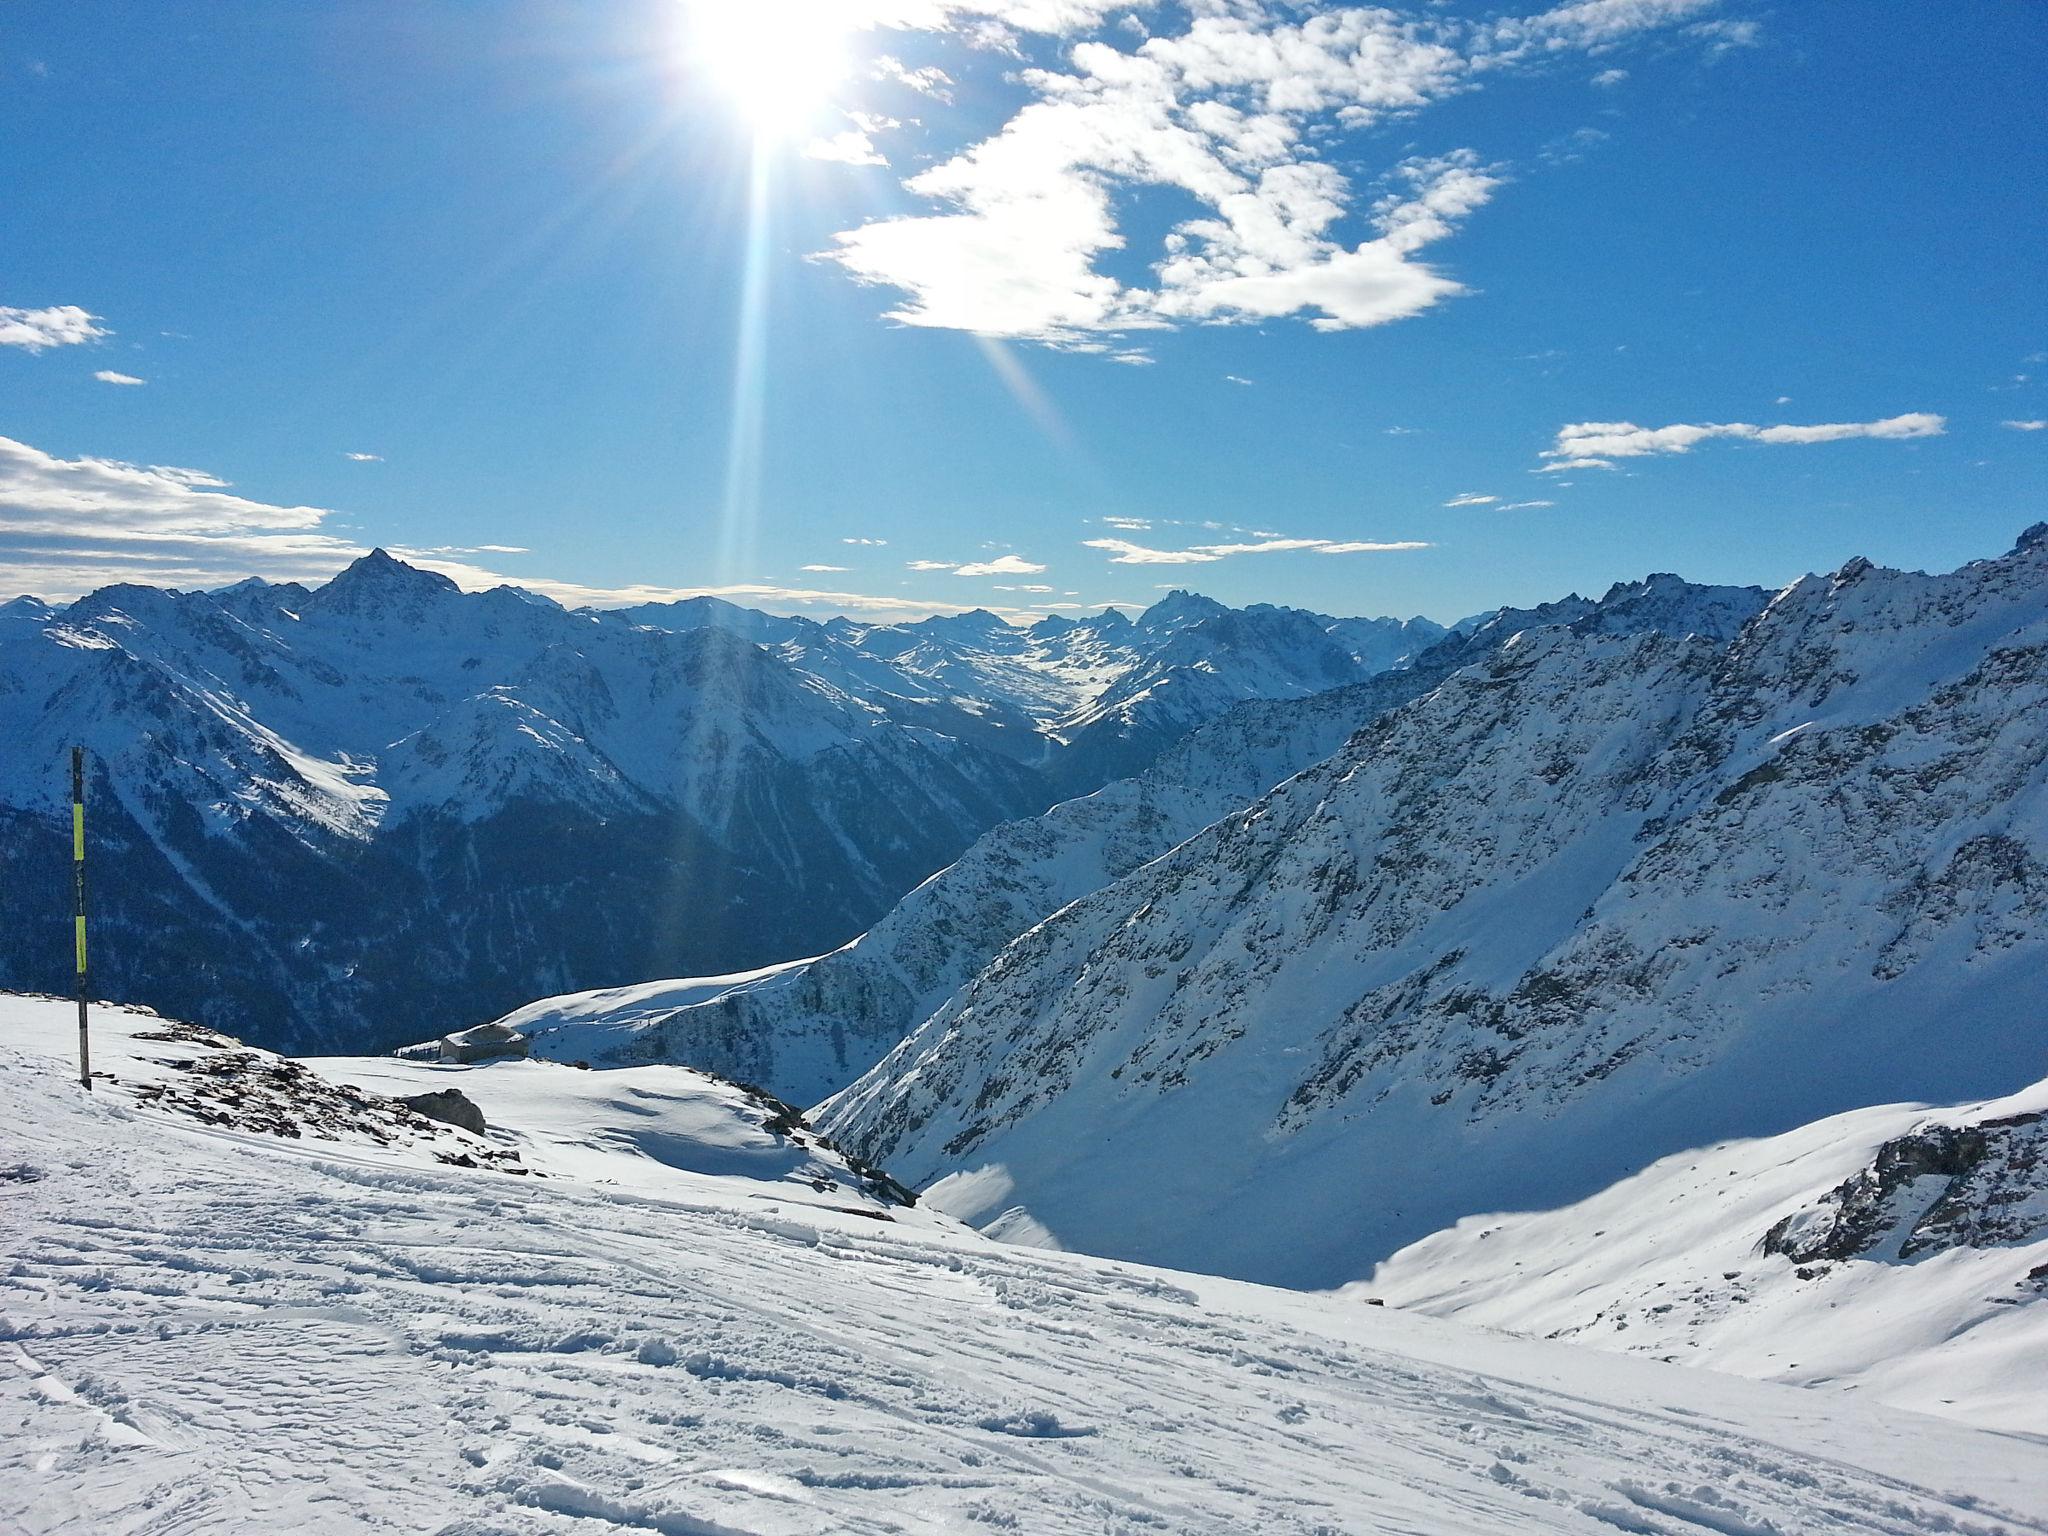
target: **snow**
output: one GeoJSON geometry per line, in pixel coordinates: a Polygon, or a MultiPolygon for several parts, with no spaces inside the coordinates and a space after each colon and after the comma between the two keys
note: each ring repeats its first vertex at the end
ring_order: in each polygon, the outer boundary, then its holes
{"type": "Polygon", "coordinates": [[[1863,1168],[1883,1142],[1933,1124],[1968,1124],[2048,1111],[2048,1081],[2008,1098],[1936,1112],[1912,1103],[1857,1110],[1772,1137],[1727,1142],[1666,1158],[1588,1199],[1555,1211],[1472,1216],[1396,1254],[1349,1292],[1444,1317],[1771,1379],[1854,1392],[1923,1411],[2019,1430],[2048,1431],[2048,1305],[2029,1276],[2048,1262],[2048,1221],[2031,1241],[1959,1247],[1902,1262],[1899,1239],[1948,1179],[1914,1180],[1919,1201],[1884,1242],[1847,1261],[1803,1265],[1758,1247],[1774,1224],[1812,1212],[1814,1200],[1863,1168]]]}
{"type": "MultiPolygon", "coordinates": [[[[59,609],[19,600],[0,617],[0,821],[19,826],[36,865],[68,848],[69,750],[88,749],[92,836],[110,936],[108,977],[126,996],[197,1014],[270,1045],[379,1048],[401,1040],[410,1014],[432,1029],[472,1023],[546,993],[753,967],[845,944],[989,828],[1144,766],[1183,732],[1248,693],[1354,680],[1437,632],[1427,621],[1341,621],[1284,610],[1201,607],[1202,622],[1133,624],[1119,616],[1026,632],[983,612],[899,627],[776,618],[705,599],[617,614],[570,611],[507,587],[472,593],[375,550],[319,588],[251,581],[214,593],[115,585],[59,609]],[[1210,667],[1203,690],[1175,689],[1162,713],[1136,703],[1090,729],[1087,750],[1065,744],[1060,726],[1171,648],[1210,667]],[[470,998],[477,1016],[445,1016],[470,998]]],[[[31,919],[18,883],[0,887],[0,984],[61,987],[52,952],[21,936],[31,919]]],[[[887,1045],[856,1032],[818,1092],[843,1085],[887,1045]]]]}
{"type": "Polygon", "coordinates": [[[953,1176],[998,1169],[1010,1192],[953,1213],[1022,1231],[1018,1210],[1067,1248],[1302,1287],[1340,1287],[1408,1245],[1478,1212],[1551,1210],[1585,1200],[1663,1157],[1736,1137],[1771,1136],[1862,1105],[1986,1099],[2048,1074],[2041,1022],[2048,905],[2048,544],[1938,577],[1853,566],[1790,587],[1739,631],[1613,628],[1598,610],[1532,630],[1365,725],[1324,762],[1014,936],[867,1075],[818,1109],[825,1130],[950,1206],[953,1176]]]}
{"type": "MultiPolygon", "coordinates": [[[[1435,645],[1408,667],[1305,698],[1249,698],[1192,731],[1139,774],[986,832],[950,866],[919,885],[858,940],[816,960],[739,978],[689,979],[547,1000],[508,1016],[506,1022],[535,1032],[536,1050],[560,1058],[608,1062],[666,1060],[709,1066],[762,1084],[797,1102],[814,1103],[844,1087],[945,1003],[1010,941],[1069,904],[1118,880],[1337,750],[1353,733],[1390,709],[1410,702],[1532,625],[1569,623],[1595,634],[1648,630],[1731,639],[1768,599],[1759,589],[1703,587],[1659,577],[1617,587],[1598,605],[1576,598],[1535,610],[1503,610],[1488,617],[1478,634],[1435,645]]],[[[1146,616],[1170,635],[1228,612],[1207,599],[1176,592],[1146,616]]],[[[1429,630],[1397,625],[1408,639],[1429,630]]],[[[1346,621],[1370,629],[1390,621],[1346,621]]]]}
{"type": "MultiPolygon", "coordinates": [[[[931,1215],[887,1223],[810,1204],[773,1171],[676,1169],[610,1134],[634,1120],[633,1073],[591,1074],[531,1061],[458,1069],[356,1061],[316,1064],[321,1074],[471,1092],[535,1160],[529,1177],[437,1164],[408,1148],[261,1136],[175,1117],[136,1102],[134,1084],[174,1075],[154,1017],[98,1010],[98,1060],[113,1076],[88,1097],[71,1081],[69,1005],[7,996],[0,1008],[0,1527],[12,1534],[432,1531],[442,1536],[1023,1531],[1045,1536],[1559,1533],[1840,1532],[2014,1536],[2048,1530],[2048,1442],[1772,1385],[1480,1331],[1392,1309],[993,1243],[931,1215]]],[[[679,1092],[656,1110],[685,1139],[730,1123],[679,1092]]]]}
{"type": "Polygon", "coordinates": [[[752,990],[814,964],[814,960],[799,960],[730,975],[659,981],[591,990],[538,1000],[495,1020],[528,1036],[537,1051],[553,1060],[600,1062],[631,1048],[650,1027],[659,1025],[679,1010],[740,991],[752,990]]]}

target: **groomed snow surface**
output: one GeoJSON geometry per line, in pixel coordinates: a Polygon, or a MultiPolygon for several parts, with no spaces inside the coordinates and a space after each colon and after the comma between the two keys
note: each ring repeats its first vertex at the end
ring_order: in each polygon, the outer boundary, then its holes
{"type": "Polygon", "coordinates": [[[0,997],[0,1532],[432,1532],[444,1536],[946,1532],[1110,1533],[1649,1533],[1653,1536],[2048,1532],[2048,1438],[1971,1427],[1829,1394],[1483,1331],[1399,1310],[1000,1244],[932,1215],[857,1193],[829,1149],[774,1131],[757,1100],[675,1067],[593,1074],[533,1061],[458,1068],[387,1061],[245,1062],[240,1077],[205,1076],[232,1048],[183,1038],[154,1016],[99,1010],[95,1064],[110,1075],[89,1098],[71,1081],[72,1010],[55,1000],[0,997]],[[481,1137],[408,1123],[377,1096],[455,1086],[494,1123],[481,1137]],[[206,1112],[242,1125],[303,1101],[336,1139],[269,1135],[170,1108],[203,1077],[220,1091],[206,1112]]]}

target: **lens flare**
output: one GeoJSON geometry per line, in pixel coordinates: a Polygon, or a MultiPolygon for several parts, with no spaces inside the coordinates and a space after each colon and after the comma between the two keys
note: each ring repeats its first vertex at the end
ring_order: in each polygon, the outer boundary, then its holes
{"type": "Polygon", "coordinates": [[[685,45],[693,72],[710,90],[727,99],[758,135],[772,137],[806,130],[849,71],[848,40],[852,27],[844,5],[833,0],[685,0],[685,45]]]}

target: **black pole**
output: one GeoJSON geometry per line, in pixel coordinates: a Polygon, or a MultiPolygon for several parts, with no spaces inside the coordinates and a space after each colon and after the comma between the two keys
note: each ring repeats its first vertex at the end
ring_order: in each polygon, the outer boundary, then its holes
{"type": "Polygon", "coordinates": [[[92,1089],[88,1028],[88,982],[86,914],[84,748],[75,746],[72,751],[72,786],[74,849],[74,918],[80,1081],[87,1092],[92,1089]]]}

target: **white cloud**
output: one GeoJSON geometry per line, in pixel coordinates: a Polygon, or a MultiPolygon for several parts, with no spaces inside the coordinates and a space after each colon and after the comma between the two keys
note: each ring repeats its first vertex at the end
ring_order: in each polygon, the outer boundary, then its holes
{"type": "Polygon", "coordinates": [[[365,452],[345,451],[342,456],[351,461],[361,463],[379,463],[384,462],[383,456],[365,452]]]}
{"type": "Polygon", "coordinates": [[[2007,429],[2024,432],[2033,432],[2048,430],[2048,420],[2036,419],[2026,420],[2005,420],[2000,424],[2007,429]]]}
{"type": "Polygon", "coordinates": [[[1433,547],[1422,542],[1343,541],[1272,537],[1250,543],[1203,545],[1177,550],[1162,550],[1119,539],[1106,538],[1083,541],[1084,546],[1111,553],[1113,564],[1158,565],[1213,563],[1233,556],[1259,553],[1312,552],[1329,555],[1418,550],[1433,547]]]}
{"type": "Polygon", "coordinates": [[[313,529],[329,514],[321,508],[276,506],[232,495],[227,482],[203,471],[167,466],[141,466],[99,458],[61,459],[12,439],[0,437],[0,504],[7,512],[6,528],[10,534],[67,534],[101,528],[143,533],[224,534],[313,529]]]}
{"type": "Polygon", "coordinates": [[[997,575],[1033,575],[1041,573],[1048,568],[1044,565],[1028,561],[1013,553],[1006,553],[991,560],[962,563],[948,560],[920,559],[906,562],[906,568],[915,572],[932,572],[945,571],[959,576],[978,577],[997,575]]]}
{"type": "Polygon", "coordinates": [[[1455,508],[1490,505],[1499,501],[1499,496],[1471,493],[1463,493],[1442,504],[1447,508],[1455,508]]]}
{"type": "Polygon", "coordinates": [[[806,573],[845,573],[849,568],[843,566],[827,564],[805,564],[800,569],[806,573]]]}
{"type": "Polygon", "coordinates": [[[1124,531],[1151,531],[1153,524],[1150,519],[1144,518],[1114,515],[1105,515],[1099,520],[1107,526],[1124,531]]]}
{"type": "Polygon", "coordinates": [[[1600,51],[1616,46],[1635,34],[1684,22],[1716,7],[1720,0],[1577,0],[1530,17],[1501,19],[1485,27],[1479,53],[1490,63],[1540,57],[1573,47],[1600,51]]]}
{"type": "Polygon", "coordinates": [[[1084,547],[1107,551],[1113,555],[1112,564],[1178,564],[1213,563],[1222,557],[1195,549],[1175,551],[1151,549],[1125,540],[1104,538],[1083,541],[1084,547]]]}
{"type": "Polygon", "coordinates": [[[804,156],[813,160],[857,166],[886,167],[890,161],[876,149],[869,134],[857,129],[847,129],[829,137],[814,138],[804,149],[804,156]]]}
{"type": "Polygon", "coordinates": [[[885,547],[889,541],[885,539],[862,537],[843,537],[840,541],[844,545],[867,547],[885,547]]]}
{"type": "Polygon", "coordinates": [[[1145,8],[1152,0],[839,0],[856,26],[910,30],[962,30],[972,38],[986,38],[990,27],[1061,36],[1096,29],[1116,13],[1145,8]]]}
{"type": "Polygon", "coordinates": [[[1253,387],[1253,381],[1248,378],[1233,374],[1225,374],[1224,381],[1247,387],[1253,387]]]}
{"type": "Polygon", "coordinates": [[[1717,439],[1740,439],[1766,443],[1803,445],[1857,439],[1901,440],[1941,436],[1946,430],[1946,418],[1930,413],[1909,413],[1872,422],[1761,426],[1749,423],[1678,424],[1648,429],[1629,422],[1590,422],[1567,425],[1559,430],[1555,446],[1540,455],[1553,462],[1543,467],[1545,472],[1590,468],[1612,468],[1614,459],[1685,453],[1701,442],[1717,439]]]}
{"type": "Polygon", "coordinates": [[[956,567],[953,574],[969,577],[1000,575],[1033,575],[1042,573],[1048,568],[1043,564],[1031,562],[1013,553],[1007,553],[992,560],[965,564],[956,567]]]}
{"type": "Polygon", "coordinates": [[[832,136],[813,139],[804,150],[806,158],[858,166],[887,166],[889,161],[874,144],[874,135],[901,127],[898,119],[862,112],[851,112],[846,114],[852,126],[832,136]]]}
{"type": "Polygon", "coordinates": [[[112,333],[96,324],[98,317],[77,306],[68,305],[33,309],[0,306],[0,345],[20,348],[33,353],[60,346],[82,344],[107,337],[112,333]]]}
{"type": "Polygon", "coordinates": [[[1202,552],[1218,559],[1243,554],[1292,552],[1322,548],[1329,544],[1327,540],[1272,537],[1244,543],[1208,545],[1196,547],[1202,552]]]}
{"type": "Polygon", "coordinates": [[[1516,502],[1504,503],[1499,507],[1500,511],[1548,508],[1555,506],[1554,501],[1541,499],[1532,499],[1516,502]]]}
{"type": "Polygon", "coordinates": [[[1589,83],[1598,88],[1611,88],[1624,82],[1629,77],[1630,71],[1622,68],[1609,68],[1594,75],[1589,83]]]}
{"type": "MultiPolygon", "coordinates": [[[[110,584],[130,581],[182,589],[212,588],[254,575],[277,581],[321,582],[369,550],[362,543],[323,531],[322,523],[336,515],[324,508],[270,504],[236,494],[222,478],[204,471],[168,466],[144,466],[97,458],[61,459],[13,439],[0,437],[0,596],[30,592],[63,601],[110,584]]],[[[872,596],[862,593],[751,583],[707,587],[646,584],[608,587],[524,576],[516,584],[570,605],[619,606],[708,595],[777,609],[893,619],[961,611],[960,603],[872,596]]],[[[469,548],[416,549],[392,544],[393,555],[449,576],[467,590],[504,585],[509,577],[460,556],[529,554],[524,547],[487,543],[469,548]]]]}
{"type": "MultiPolygon", "coordinates": [[[[1150,359],[1092,341],[1103,333],[1299,317],[1325,332],[1370,327],[1414,316],[1468,290],[1422,257],[1494,196],[1504,176],[1469,150],[1408,160],[1390,170],[1380,196],[1363,198],[1323,148],[1335,128],[1367,126],[1478,87],[1487,71],[1539,66],[1565,52],[1606,52],[1645,32],[1697,20],[1719,0],[1584,0],[1525,18],[1470,23],[1437,11],[1337,5],[1310,15],[1259,0],[1200,0],[1177,35],[1138,34],[1124,46],[1097,37],[1072,46],[1062,69],[1026,68],[1016,77],[1033,95],[995,134],[906,179],[904,188],[932,206],[841,231],[821,258],[839,264],[859,282],[897,292],[892,321],[1100,352],[1121,363],[1150,359]],[[1150,254],[1151,283],[1106,269],[1130,270],[1129,210],[1137,194],[1155,191],[1197,205],[1150,254]]],[[[975,17],[1023,30],[1068,34],[1093,29],[1124,7],[1087,0],[865,0],[877,24],[958,29],[975,17]]],[[[877,67],[891,79],[915,74],[888,56],[877,67]]]]}
{"type": "Polygon", "coordinates": [[[98,381],[112,385],[131,387],[137,387],[145,385],[147,381],[139,377],[112,370],[98,370],[92,376],[98,381]]]}
{"type": "Polygon", "coordinates": [[[951,104],[953,80],[945,71],[935,66],[925,66],[913,69],[891,55],[881,55],[873,62],[874,78],[893,81],[943,104],[951,104]]]}
{"type": "Polygon", "coordinates": [[[1713,61],[1735,50],[1760,46],[1762,26],[1754,20],[1728,20],[1724,19],[1698,23],[1686,29],[1689,34],[1707,43],[1707,57],[1713,61]]]}

